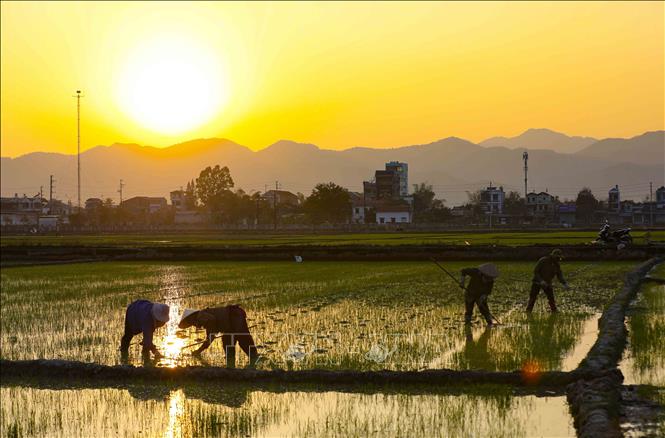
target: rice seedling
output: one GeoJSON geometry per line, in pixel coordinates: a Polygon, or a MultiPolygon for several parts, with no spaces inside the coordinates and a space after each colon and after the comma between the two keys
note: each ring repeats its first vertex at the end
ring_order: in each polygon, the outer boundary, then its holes
{"type": "MultiPolygon", "coordinates": [[[[469,331],[463,324],[463,293],[432,264],[419,262],[312,262],[308,263],[262,262],[194,262],[176,263],[116,262],[69,265],[7,268],[2,270],[0,354],[5,359],[59,358],[109,364],[118,363],[125,308],[132,301],[141,297],[171,305],[171,322],[156,332],[156,344],[168,356],[156,365],[169,366],[192,364],[225,365],[221,342],[216,340],[200,359],[190,356],[191,349],[183,348],[204,338],[204,332],[177,329],[178,318],[185,308],[202,308],[234,303],[247,309],[249,325],[264,359],[258,366],[268,368],[388,369],[403,370],[435,368],[515,370],[528,360],[536,360],[545,369],[572,369],[586,352],[578,347],[605,304],[621,285],[623,274],[632,263],[564,263],[564,272],[585,268],[571,279],[572,290],[555,290],[561,314],[551,317],[546,313],[544,296],[540,298],[530,319],[524,313],[533,264],[520,262],[498,263],[501,274],[490,297],[490,309],[505,325],[485,331],[477,314],[469,331]]],[[[140,335],[131,348],[132,362],[140,364],[140,335]]],[[[446,263],[446,267],[455,272],[474,263],[446,263]]],[[[246,358],[238,354],[239,366],[246,364],[246,358]]]]}

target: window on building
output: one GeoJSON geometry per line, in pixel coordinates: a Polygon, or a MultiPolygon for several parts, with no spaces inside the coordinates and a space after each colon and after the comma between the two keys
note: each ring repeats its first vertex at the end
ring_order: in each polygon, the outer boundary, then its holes
{"type": "Polygon", "coordinates": [[[401,222],[407,222],[407,218],[405,217],[401,217],[401,222]]]}
{"type": "Polygon", "coordinates": [[[385,223],[385,219],[384,217],[380,217],[379,220],[381,224],[384,224],[385,223]]]}
{"type": "Polygon", "coordinates": [[[391,219],[391,223],[396,223],[396,218],[394,217],[389,218],[391,219]]]}

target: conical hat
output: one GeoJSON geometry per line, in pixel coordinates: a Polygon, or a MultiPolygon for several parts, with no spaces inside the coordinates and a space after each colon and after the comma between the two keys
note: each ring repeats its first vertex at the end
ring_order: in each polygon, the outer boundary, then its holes
{"type": "Polygon", "coordinates": [[[190,317],[200,311],[197,309],[185,309],[180,320],[179,325],[180,328],[186,328],[194,324],[190,317]]]}
{"type": "Polygon", "coordinates": [[[497,267],[492,263],[486,263],[479,266],[478,265],[478,270],[483,274],[489,277],[493,278],[497,278],[499,275],[499,271],[497,267]]]}

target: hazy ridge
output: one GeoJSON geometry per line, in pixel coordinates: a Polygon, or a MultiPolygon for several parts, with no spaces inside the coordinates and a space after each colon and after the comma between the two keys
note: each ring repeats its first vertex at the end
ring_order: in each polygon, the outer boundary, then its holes
{"type": "MultiPolygon", "coordinates": [[[[623,198],[642,199],[647,194],[649,180],[657,187],[665,183],[665,131],[649,132],[632,138],[595,140],[588,137],[573,137],[540,128],[509,139],[495,137],[476,144],[453,136],[427,144],[406,146],[388,149],[355,148],[339,151],[320,149],[314,145],[281,140],[266,148],[256,152],[227,139],[198,139],[163,148],[146,147],[134,144],[116,144],[91,148],[81,154],[82,170],[82,199],[104,196],[118,200],[117,188],[121,177],[125,183],[124,198],[139,195],[164,196],[195,178],[203,167],[216,164],[228,165],[237,186],[249,191],[274,188],[276,180],[283,189],[308,194],[317,182],[333,181],[355,191],[361,190],[363,180],[371,178],[375,169],[381,169],[386,161],[395,160],[408,162],[410,183],[427,182],[433,185],[438,195],[447,199],[449,204],[457,204],[466,200],[466,193],[492,181],[509,189],[523,191],[522,152],[529,149],[529,189],[547,190],[563,198],[573,198],[580,187],[589,186],[605,198],[607,189],[616,184],[625,187],[623,198]],[[577,150],[573,153],[562,153],[564,149],[577,150]]],[[[13,158],[1,158],[1,185],[3,196],[11,196],[15,193],[33,195],[42,185],[47,198],[49,175],[55,175],[55,198],[76,201],[76,157],[72,155],[36,152],[13,158]]]]}

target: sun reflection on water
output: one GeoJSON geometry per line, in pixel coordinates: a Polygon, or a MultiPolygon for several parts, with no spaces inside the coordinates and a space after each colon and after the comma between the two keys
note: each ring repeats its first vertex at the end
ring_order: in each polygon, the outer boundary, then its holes
{"type": "Polygon", "coordinates": [[[169,421],[168,426],[164,434],[164,438],[171,438],[183,436],[183,425],[185,402],[185,395],[181,388],[171,392],[169,396],[169,406],[168,413],[169,421]]]}
{"type": "Polygon", "coordinates": [[[178,267],[170,266],[165,269],[160,279],[160,285],[162,289],[167,291],[164,297],[164,303],[170,306],[169,321],[165,327],[166,333],[164,336],[160,350],[164,356],[157,365],[172,368],[178,366],[182,350],[187,340],[178,336],[178,325],[180,316],[182,312],[182,297],[189,288],[182,288],[183,278],[178,267]]]}

